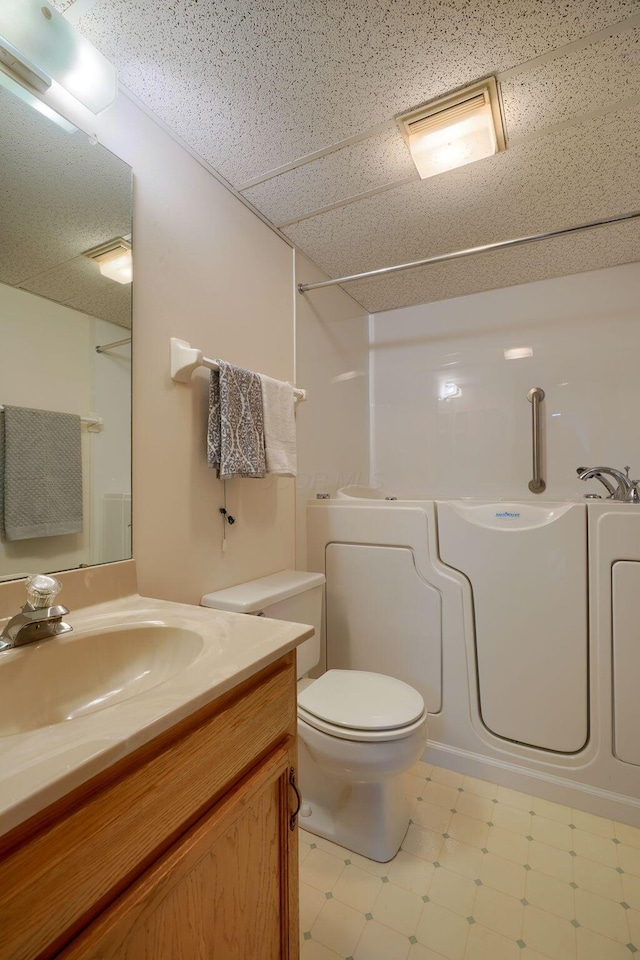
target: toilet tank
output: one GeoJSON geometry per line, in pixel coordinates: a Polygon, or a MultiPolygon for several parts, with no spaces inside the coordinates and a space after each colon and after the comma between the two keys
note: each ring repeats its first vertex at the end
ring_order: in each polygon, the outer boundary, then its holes
{"type": "Polygon", "coordinates": [[[270,618],[313,625],[315,631],[314,636],[297,647],[297,677],[302,677],[319,662],[320,656],[322,600],[325,578],[322,574],[291,570],[285,570],[278,573],[204,595],[199,603],[203,606],[231,612],[263,616],[270,618]]]}

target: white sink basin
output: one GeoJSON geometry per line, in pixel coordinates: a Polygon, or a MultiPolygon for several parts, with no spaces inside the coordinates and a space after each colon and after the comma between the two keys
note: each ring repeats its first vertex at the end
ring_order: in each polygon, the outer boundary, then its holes
{"type": "MultiPolygon", "coordinates": [[[[311,634],[311,628],[298,624],[224,612],[190,605],[139,596],[131,587],[132,566],[116,583],[121,596],[83,606],[78,601],[65,619],[73,628],[73,633],[0,653],[0,837],[198,710],[205,707],[294,648],[311,634]]],[[[86,571],[80,569],[67,575],[77,580],[76,601],[89,594],[93,582],[85,583],[86,571]]],[[[17,606],[15,598],[5,605],[5,617],[17,606]]]]}
{"type": "Polygon", "coordinates": [[[165,682],[189,666],[203,650],[203,638],[193,630],[159,624],[133,624],[92,632],[78,632],[0,654],[0,737],[24,733],[96,712],[141,694],[165,682]]]}

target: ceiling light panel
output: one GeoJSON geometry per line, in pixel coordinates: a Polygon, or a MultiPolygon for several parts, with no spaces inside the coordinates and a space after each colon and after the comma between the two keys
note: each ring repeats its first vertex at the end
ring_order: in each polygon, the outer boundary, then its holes
{"type": "Polygon", "coordinates": [[[520,0],[481,0],[467,4],[451,0],[406,0],[400,3],[371,3],[355,0],[334,4],[281,0],[277,3],[161,3],[155,0],[76,2],[69,9],[78,11],[74,21],[91,42],[119,66],[125,86],[144,101],[169,126],[236,187],[291,161],[351,137],[355,128],[365,130],[405,111],[408,106],[431,100],[483,76],[504,71],[625,19],[637,5],[637,0],[572,0],[571,4],[520,0]],[[330,63],[318,60],[319,42],[331,54],[330,63]],[[284,62],[288,70],[273,69],[284,62]]]}
{"type": "Polygon", "coordinates": [[[84,256],[95,262],[103,276],[122,284],[132,283],[132,259],[131,244],[125,238],[117,238],[108,243],[84,252],[84,256]]]}
{"type": "Polygon", "coordinates": [[[491,156],[506,148],[495,77],[487,80],[398,117],[397,122],[406,140],[420,176],[424,179],[491,156]]]}
{"type": "Polygon", "coordinates": [[[30,85],[41,92],[49,88],[53,80],[96,115],[113,102],[117,95],[117,76],[115,67],[54,8],[39,0],[0,0],[0,59],[30,85]]]}

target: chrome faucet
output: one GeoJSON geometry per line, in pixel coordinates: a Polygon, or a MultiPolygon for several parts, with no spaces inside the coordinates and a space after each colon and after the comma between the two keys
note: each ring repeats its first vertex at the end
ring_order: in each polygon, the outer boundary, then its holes
{"type": "Polygon", "coordinates": [[[640,480],[630,480],[629,475],[629,466],[624,467],[625,473],[615,468],[602,466],[592,468],[578,467],[577,472],[579,479],[586,480],[593,478],[598,479],[605,487],[609,494],[608,499],[619,502],[640,503],[640,494],[638,488],[640,480]],[[615,486],[606,478],[606,474],[611,477],[617,482],[615,486]]]}
{"type": "Polygon", "coordinates": [[[73,628],[61,619],[70,612],[65,606],[53,602],[62,588],[61,584],[54,578],[40,574],[29,576],[26,582],[27,600],[21,611],[8,622],[0,635],[0,652],[34,642],[58,636],[70,632],[73,628]]]}

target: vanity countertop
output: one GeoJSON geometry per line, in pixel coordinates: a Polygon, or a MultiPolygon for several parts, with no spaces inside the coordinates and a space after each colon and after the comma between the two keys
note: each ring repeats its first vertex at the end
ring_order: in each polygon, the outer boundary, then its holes
{"type": "Polygon", "coordinates": [[[44,726],[0,736],[0,836],[4,834],[200,708],[209,703],[282,656],[313,634],[310,626],[224,612],[134,595],[74,611],[64,618],[74,628],[71,634],[8,651],[0,654],[0,686],[3,664],[25,672],[46,647],[51,657],[54,645],[72,644],[87,634],[85,644],[91,644],[95,638],[124,628],[133,630],[130,642],[135,642],[135,630],[146,627],[171,627],[191,633],[198,652],[170,678],[127,699],[44,726]]]}

